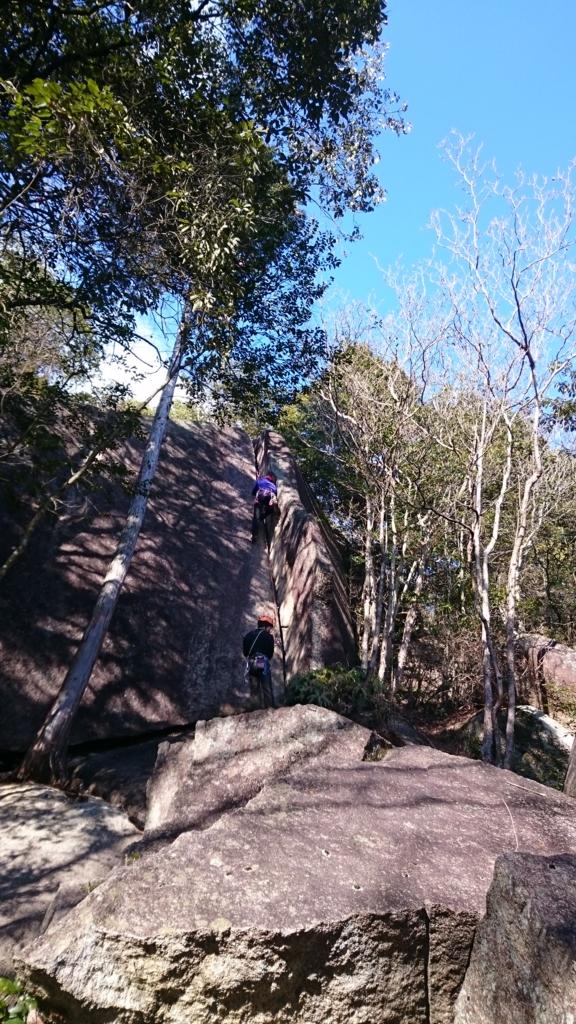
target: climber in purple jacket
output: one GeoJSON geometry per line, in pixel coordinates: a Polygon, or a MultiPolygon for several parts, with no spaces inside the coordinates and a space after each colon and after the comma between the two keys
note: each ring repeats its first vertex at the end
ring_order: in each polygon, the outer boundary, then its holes
{"type": "Polygon", "coordinates": [[[252,489],[252,495],[254,498],[254,502],[252,524],[252,543],[257,540],[259,522],[265,522],[266,518],[277,508],[277,478],[275,474],[271,472],[258,477],[252,489]]]}

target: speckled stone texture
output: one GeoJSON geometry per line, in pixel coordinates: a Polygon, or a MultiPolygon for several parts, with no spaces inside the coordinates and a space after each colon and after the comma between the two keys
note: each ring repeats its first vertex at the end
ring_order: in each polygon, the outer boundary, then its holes
{"type": "MultiPolygon", "coordinates": [[[[243,430],[206,424],[169,425],[138,546],[108,633],[73,727],[72,743],[139,735],[186,724],[246,706],[241,638],[254,624],[260,607],[275,607],[265,547],[250,544],[251,493],[255,472],[253,442],[243,430]]],[[[0,750],[22,750],[28,747],[55,696],[93,608],[94,600],[124,521],[130,496],[119,488],[94,493],[83,514],[63,514],[48,537],[41,532],[24,559],[6,580],[0,595],[0,750]]],[[[126,468],[136,472],[141,454],[141,443],[128,445],[125,454],[126,468]]],[[[281,693],[282,673],[279,658],[274,659],[276,691],[281,693]]]]}
{"type": "Polygon", "coordinates": [[[256,456],[262,471],[272,469],[279,477],[279,518],[270,536],[270,564],[275,586],[283,634],[287,677],[335,663],[356,664],[357,656],[352,622],[338,549],[328,526],[317,516],[313,497],[286,443],[277,432],[270,430],[264,432],[256,444],[256,456]]]}
{"type": "Polygon", "coordinates": [[[11,972],[13,955],[20,946],[36,937],[49,917],[56,917],[79,901],[118,864],[122,863],[123,850],[140,835],[125,815],[97,799],[89,798],[74,800],[57,790],[33,784],[10,783],[0,786],[0,974],[11,972]]]}
{"type": "Polygon", "coordinates": [[[488,894],[486,915],[478,927],[469,968],[457,1004],[454,1024],[573,1024],[576,1020],[576,856],[563,854],[542,857],[521,853],[505,854],[497,860],[492,884],[488,894]]]}
{"type": "Polygon", "coordinates": [[[282,708],[274,712],[262,711],[199,722],[193,736],[172,738],[160,746],[154,772],[148,787],[148,807],[146,821],[146,836],[148,841],[153,838],[173,839],[183,831],[206,827],[223,814],[242,806],[255,796],[265,784],[305,766],[329,764],[340,767],[361,762],[367,745],[371,740],[372,732],[325,708],[308,705],[282,708]]]}
{"type": "Polygon", "coordinates": [[[469,955],[476,921],[482,916],[496,856],[518,848],[542,855],[576,851],[576,819],[569,798],[504,771],[421,747],[394,748],[383,761],[305,766],[265,786],[242,808],[219,817],[210,828],[183,833],[172,844],[117,871],[25,954],[21,969],[49,993],[52,1004],[83,1024],[288,1024],[450,1024],[469,955]]]}

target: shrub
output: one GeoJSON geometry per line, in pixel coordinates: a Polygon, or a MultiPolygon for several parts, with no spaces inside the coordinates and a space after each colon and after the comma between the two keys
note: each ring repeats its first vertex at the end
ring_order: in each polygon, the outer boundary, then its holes
{"type": "Polygon", "coordinates": [[[18,980],[0,976],[0,1024],[71,1024],[59,1015],[46,1011],[39,1004],[36,998],[26,991],[23,983],[18,980]]]}
{"type": "Polygon", "coordinates": [[[359,668],[348,669],[339,665],[318,669],[293,677],[287,685],[285,702],[289,705],[302,704],[313,704],[330,709],[347,716],[373,711],[373,697],[370,685],[359,668]]]}
{"type": "Polygon", "coordinates": [[[37,1001],[24,991],[23,983],[0,976],[0,1024],[26,1024],[30,1012],[37,1009],[37,1001]]]}

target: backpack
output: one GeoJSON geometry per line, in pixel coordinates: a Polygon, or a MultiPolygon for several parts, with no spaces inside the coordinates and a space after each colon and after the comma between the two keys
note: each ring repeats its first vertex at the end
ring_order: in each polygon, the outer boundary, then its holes
{"type": "Polygon", "coordinates": [[[257,654],[249,659],[250,665],[250,674],[263,674],[266,668],[266,656],[262,654],[257,654]]]}
{"type": "Polygon", "coordinates": [[[259,638],[265,630],[260,629],[251,646],[246,662],[246,675],[260,675],[266,670],[266,656],[259,653],[252,655],[252,652],[259,638]]]}

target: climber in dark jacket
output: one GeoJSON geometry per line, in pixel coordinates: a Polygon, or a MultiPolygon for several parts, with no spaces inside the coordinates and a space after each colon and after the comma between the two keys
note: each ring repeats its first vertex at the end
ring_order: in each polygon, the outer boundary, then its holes
{"type": "Polygon", "coordinates": [[[254,499],[252,526],[252,541],[256,542],[258,534],[258,525],[259,521],[264,522],[268,516],[277,508],[277,476],[273,473],[268,473],[265,475],[258,477],[252,489],[252,495],[254,499]]]}
{"type": "Polygon", "coordinates": [[[264,707],[274,707],[271,670],[271,662],[274,652],[274,638],[272,633],[274,622],[273,616],[266,614],[261,614],[258,619],[257,628],[244,635],[242,647],[243,653],[247,660],[246,665],[246,676],[249,682],[250,676],[261,681],[263,702],[264,707]]]}

